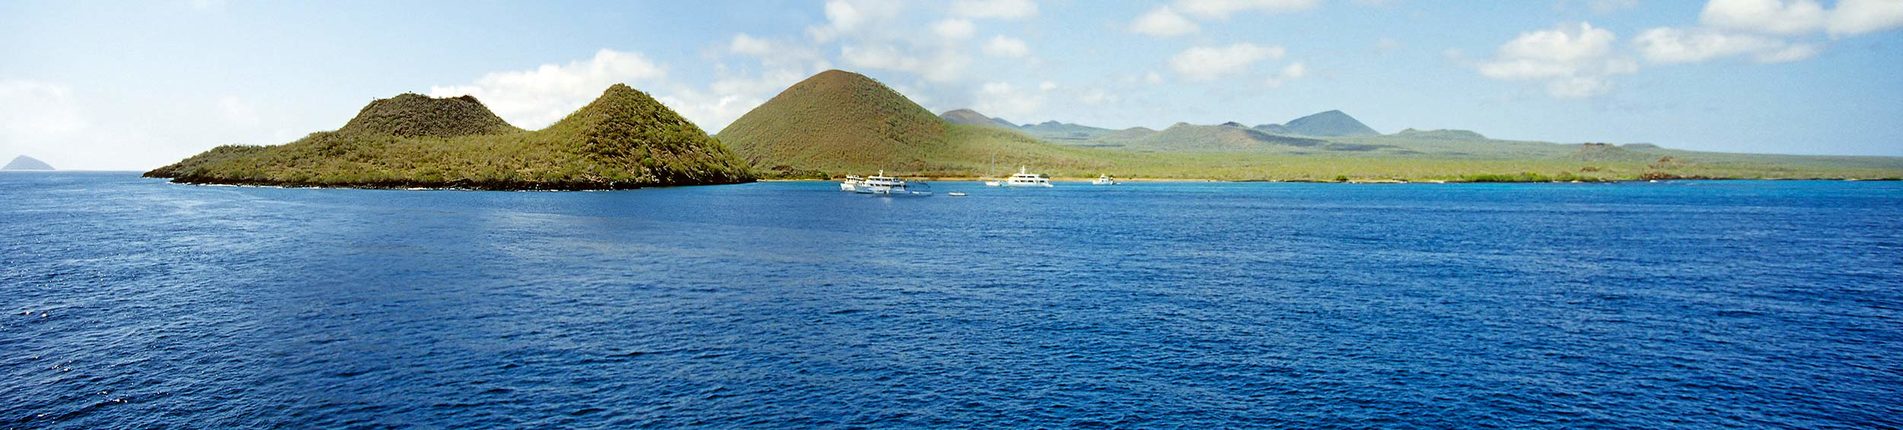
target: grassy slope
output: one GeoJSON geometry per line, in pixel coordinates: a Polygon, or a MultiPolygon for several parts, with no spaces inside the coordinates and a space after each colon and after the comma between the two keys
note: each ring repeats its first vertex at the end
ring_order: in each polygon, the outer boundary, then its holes
{"type": "Polygon", "coordinates": [[[1462,133],[1420,133],[1404,136],[1367,136],[1308,139],[1271,135],[1235,127],[1183,125],[1160,131],[1136,129],[1103,132],[1088,139],[1041,139],[1022,132],[987,126],[950,124],[887,87],[867,77],[847,72],[827,71],[800,82],[730,125],[718,136],[762,170],[776,177],[833,177],[879,171],[906,176],[979,177],[1006,175],[1021,165],[1059,177],[1085,178],[1103,174],[1131,178],[1257,180],[1393,179],[1471,181],[1502,180],[1608,180],[1659,177],[1738,177],[1742,178],[1847,177],[1903,177],[1903,158],[1757,156],[1687,152],[1650,148],[1570,145],[1468,138],[1462,133]]]}
{"type": "Polygon", "coordinates": [[[1250,144],[1216,126],[1196,126],[1166,138],[1164,133],[1132,133],[1130,138],[1107,137],[1068,146],[1071,159],[1092,161],[1033,168],[1061,177],[1092,177],[1101,171],[1115,176],[1138,178],[1244,180],[1300,180],[1379,179],[1463,181],[1627,180],[1657,177],[1760,178],[1903,178],[1903,157],[1834,157],[1714,153],[1643,147],[1625,147],[1500,140],[1448,139],[1445,135],[1336,137],[1323,139],[1324,145],[1250,144]],[[1171,139],[1191,140],[1172,144],[1163,141],[1171,139]],[[1091,166],[1080,171],[1068,166],[1091,166]]]}
{"type": "Polygon", "coordinates": [[[744,115],[720,132],[718,137],[756,167],[777,176],[800,176],[824,173],[838,175],[847,170],[861,171],[883,169],[922,171],[933,169],[926,154],[942,150],[949,124],[883,85],[861,75],[834,70],[821,73],[794,85],[772,99],[744,115]]]}
{"type": "Polygon", "coordinates": [[[480,115],[439,98],[439,103],[420,103],[411,95],[375,102],[342,130],[312,134],[298,141],[278,146],[223,146],[146,174],[155,177],[171,177],[179,182],[362,187],[451,187],[497,189],[607,189],[659,185],[743,182],[753,178],[745,163],[699,129],[644,93],[618,84],[594,102],[545,130],[525,132],[501,122],[476,102],[480,115]]]}
{"type": "Polygon", "coordinates": [[[1473,181],[1623,180],[1657,177],[1763,178],[1903,178],[1903,157],[1816,157],[1710,153],[1663,149],[1627,149],[1510,141],[1460,142],[1418,142],[1376,137],[1328,139],[1332,144],[1381,146],[1372,150],[1341,151],[1310,147],[1268,146],[1246,151],[1148,151],[1052,144],[1001,129],[954,126],[945,150],[919,153],[924,169],[888,168],[888,173],[938,177],[981,177],[1012,172],[1019,164],[1056,177],[1087,178],[1102,174],[1131,178],[1241,180],[1302,180],[1375,179],[1473,181]],[[988,162],[995,152],[997,159],[995,171],[988,162]]]}

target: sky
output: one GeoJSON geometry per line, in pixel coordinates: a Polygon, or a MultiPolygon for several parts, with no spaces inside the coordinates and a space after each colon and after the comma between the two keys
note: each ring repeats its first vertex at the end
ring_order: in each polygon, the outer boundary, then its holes
{"type": "Polygon", "coordinates": [[[0,159],[29,154],[63,169],[145,170],[224,144],[279,144],[342,125],[369,101],[408,92],[439,96],[474,95],[505,119],[523,128],[543,128],[619,82],[647,91],[712,134],[797,81],[828,68],[854,71],[878,79],[935,112],[965,107],[1020,123],[1054,120],[1109,128],[1166,127],[1177,122],[1266,124],[1337,108],[1388,134],[1407,128],[1474,130],[1496,138],[1569,142],[1655,143],[1674,148],[1734,152],[1903,156],[1903,0],[1182,0],[1155,2],[1056,0],[801,0],[600,2],[458,1],[0,1],[0,159]]]}

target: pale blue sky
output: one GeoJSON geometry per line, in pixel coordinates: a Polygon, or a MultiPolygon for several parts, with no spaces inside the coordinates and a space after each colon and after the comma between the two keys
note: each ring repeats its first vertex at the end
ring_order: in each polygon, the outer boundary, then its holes
{"type": "Polygon", "coordinates": [[[223,143],[275,144],[339,126],[370,100],[406,92],[446,95],[473,93],[517,126],[540,128],[620,81],[650,92],[712,133],[793,82],[829,67],[861,72],[893,86],[935,112],[967,106],[1017,122],[1064,121],[1111,128],[1217,122],[1270,123],[1329,109],[1342,109],[1385,133],[1408,128],[1461,128],[1501,138],[1558,141],[1650,142],[1690,150],[1903,156],[1903,0],[1733,0],[1697,1],[1597,0],[1460,2],[1411,0],[1187,0],[1137,3],[1060,0],[643,2],[356,1],[318,2],[183,1],[15,1],[0,3],[0,157],[29,154],[66,169],[148,169],[223,143]]]}

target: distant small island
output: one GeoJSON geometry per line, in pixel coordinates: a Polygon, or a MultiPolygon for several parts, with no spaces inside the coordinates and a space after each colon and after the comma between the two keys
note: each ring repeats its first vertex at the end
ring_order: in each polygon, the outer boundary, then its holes
{"type": "Polygon", "coordinates": [[[0,171],[52,171],[56,170],[50,165],[40,160],[23,155],[15,158],[3,167],[0,167],[0,171]]]}
{"type": "Polygon", "coordinates": [[[473,97],[434,98],[410,93],[374,101],[339,130],[315,133],[288,144],[273,146],[226,145],[143,174],[147,177],[169,178],[178,183],[373,188],[444,188],[497,190],[591,190],[748,182],[756,179],[749,166],[711,136],[647,94],[617,83],[593,102],[547,128],[529,132],[508,124],[473,97]]]}

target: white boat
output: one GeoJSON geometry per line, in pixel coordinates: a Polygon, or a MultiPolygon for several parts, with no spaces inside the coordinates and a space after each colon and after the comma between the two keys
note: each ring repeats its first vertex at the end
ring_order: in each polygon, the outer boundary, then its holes
{"type": "Polygon", "coordinates": [[[1002,185],[1002,181],[985,181],[984,184],[989,187],[997,187],[1002,185]]]}
{"type": "Polygon", "coordinates": [[[1027,168],[1021,167],[1020,172],[1013,175],[1001,184],[1001,186],[1010,187],[1053,187],[1048,177],[1041,174],[1036,174],[1028,173],[1027,168]]]}
{"type": "Polygon", "coordinates": [[[961,192],[951,192],[947,195],[954,197],[960,197],[967,196],[967,193],[961,192]]]}
{"type": "Polygon", "coordinates": [[[1099,178],[1092,181],[1092,185],[1115,185],[1119,183],[1112,178],[1106,175],[1100,174],[1099,178]]]}
{"type": "Polygon", "coordinates": [[[864,184],[865,180],[863,177],[848,175],[844,181],[840,185],[841,191],[850,192],[856,192],[858,188],[864,184]]]}
{"type": "Polygon", "coordinates": [[[869,194],[887,196],[928,196],[932,194],[928,185],[921,183],[908,183],[900,178],[884,176],[881,170],[879,174],[867,177],[859,184],[855,186],[855,192],[863,194],[869,194]]]}

